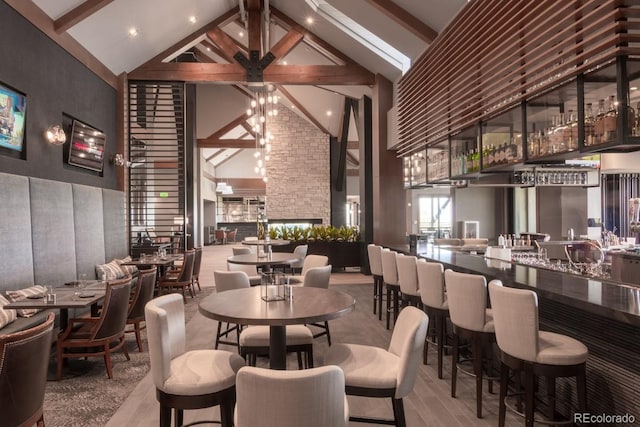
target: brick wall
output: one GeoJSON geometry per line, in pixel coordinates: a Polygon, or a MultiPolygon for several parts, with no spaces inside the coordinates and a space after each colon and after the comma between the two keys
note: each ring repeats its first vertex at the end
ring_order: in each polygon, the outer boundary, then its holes
{"type": "Polygon", "coordinates": [[[267,216],[271,219],[302,219],[321,218],[324,224],[330,224],[330,156],[329,136],[285,107],[280,105],[278,115],[269,121],[269,129],[275,137],[272,146],[270,159],[267,163],[267,173],[268,181],[266,187],[267,216]]]}

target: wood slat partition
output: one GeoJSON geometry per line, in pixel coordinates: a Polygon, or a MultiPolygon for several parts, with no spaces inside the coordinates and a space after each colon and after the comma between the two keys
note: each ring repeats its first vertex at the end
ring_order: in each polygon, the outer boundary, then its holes
{"type": "Polygon", "coordinates": [[[468,4],[400,80],[398,86],[399,119],[398,124],[399,139],[398,154],[403,155],[431,145],[472,125],[505,112],[525,99],[531,98],[611,61],[618,55],[640,56],[640,3],[632,0],[576,0],[559,2],[554,0],[476,0],[468,4]]]}

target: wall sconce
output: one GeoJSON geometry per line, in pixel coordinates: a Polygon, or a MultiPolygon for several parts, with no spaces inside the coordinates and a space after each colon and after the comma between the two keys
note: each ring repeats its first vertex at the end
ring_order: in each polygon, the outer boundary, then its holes
{"type": "Polygon", "coordinates": [[[119,153],[117,153],[111,158],[110,162],[114,165],[119,167],[128,166],[126,161],[125,160],[123,155],[119,153]]]}
{"type": "Polygon", "coordinates": [[[53,125],[46,129],[45,136],[47,142],[53,145],[63,145],[66,141],[66,135],[64,131],[60,125],[53,125]]]}

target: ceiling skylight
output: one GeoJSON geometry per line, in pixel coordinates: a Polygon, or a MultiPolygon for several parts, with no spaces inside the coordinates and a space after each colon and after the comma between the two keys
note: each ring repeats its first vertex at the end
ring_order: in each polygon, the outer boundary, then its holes
{"type": "Polygon", "coordinates": [[[318,14],[348,35],[366,47],[374,53],[404,73],[411,67],[411,59],[403,54],[383,40],[334,7],[325,0],[305,0],[306,3],[318,14]]]}

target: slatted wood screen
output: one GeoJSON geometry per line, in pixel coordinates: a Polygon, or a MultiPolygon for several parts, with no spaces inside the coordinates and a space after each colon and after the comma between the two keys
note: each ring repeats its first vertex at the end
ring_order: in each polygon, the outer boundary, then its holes
{"type": "Polygon", "coordinates": [[[184,230],[185,206],[185,159],[184,83],[129,82],[129,136],[128,159],[131,163],[129,169],[129,215],[132,249],[138,242],[140,237],[147,238],[155,243],[171,243],[171,250],[178,251],[184,250],[184,240],[180,234],[184,230]]]}
{"type": "Polygon", "coordinates": [[[618,55],[640,56],[640,3],[636,0],[472,0],[441,34],[399,82],[398,89],[399,123],[399,155],[414,151],[425,145],[429,145],[485,119],[505,111],[522,101],[612,60],[618,55]]]}

